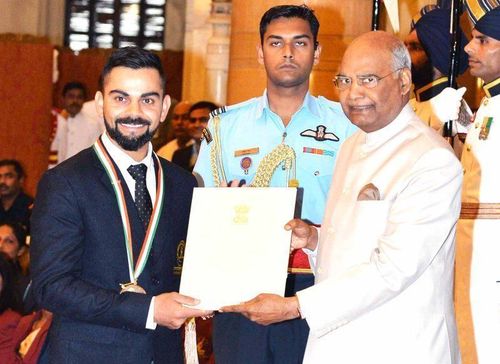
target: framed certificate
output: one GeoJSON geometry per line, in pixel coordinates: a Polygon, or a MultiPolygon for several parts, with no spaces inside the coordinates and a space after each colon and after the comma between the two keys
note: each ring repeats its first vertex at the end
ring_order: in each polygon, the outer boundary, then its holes
{"type": "Polygon", "coordinates": [[[201,303],[196,307],[201,309],[216,310],[225,305],[236,304],[250,299],[261,293],[271,293],[284,295],[290,249],[291,232],[285,230],[284,225],[293,218],[297,191],[297,188],[195,188],[192,204],[181,278],[180,293],[200,299],[201,303]]]}

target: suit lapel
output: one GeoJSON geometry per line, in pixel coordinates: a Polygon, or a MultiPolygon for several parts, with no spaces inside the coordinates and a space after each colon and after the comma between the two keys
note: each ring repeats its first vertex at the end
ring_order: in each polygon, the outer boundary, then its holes
{"type": "Polygon", "coordinates": [[[161,240],[169,240],[170,236],[169,232],[171,232],[173,228],[174,219],[171,218],[176,213],[173,210],[173,200],[174,186],[172,181],[167,172],[167,168],[163,165],[164,181],[164,188],[163,207],[160,219],[154,240],[153,247],[155,251],[155,255],[160,255],[167,244],[162,243],[161,240]]]}
{"type": "MultiPolygon", "coordinates": [[[[92,150],[93,154],[93,161],[95,168],[96,168],[99,179],[106,190],[110,191],[114,196],[114,191],[109,177],[101,162],[100,162],[96,152],[93,147],[92,150]]],[[[117,208],[118,214],[119,212],[117,208]]]]}

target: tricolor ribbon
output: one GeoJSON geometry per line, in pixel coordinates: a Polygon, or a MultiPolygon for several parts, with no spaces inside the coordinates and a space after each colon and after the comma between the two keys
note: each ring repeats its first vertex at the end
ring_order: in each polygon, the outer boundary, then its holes
{"type": "Polygon", "coordinates": [[[120,179],[109,154],[102,143],[101,137],[94,143],[93,147],[110,180],[114,190],[122,221],[127,255],[130,280],[131,283],[137,283],[138,278],[144,269],[146,265],[158,225],[160,215],[163,208],[164,184],[164,174],[158,157],[153,153],[154,158],[156,158],[158,164],[156,196],[152,215],[142,244],[140,253],[138,257],[134,268],[133,255],[132,238],[130,221],[123,190],[120,179]]]}

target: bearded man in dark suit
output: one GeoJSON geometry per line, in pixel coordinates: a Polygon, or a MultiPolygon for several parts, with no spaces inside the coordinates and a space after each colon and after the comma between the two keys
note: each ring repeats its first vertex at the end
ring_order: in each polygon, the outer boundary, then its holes
{"type": "Polygon", "coordinates": [[[170,104],[170,97],[165,94],[165,78],[160,60],[152,53],[132,46],[114,51],[103,70],[95,99],[98,112],[105,120],[106,131],[95,144],[46,173],[39,184],[32,220],[32,256],[33,292],[38,304],[55,314],[48,338],[47,354],[49,363],[183,363],[179,329],[188,317],[208,315],[210,313],[186,307],[197,303],[196,299],[178,294],[181,255],[186,235],[194,178],[188,173],[157,156],[153,151],[150,141],[159,124],[165,120],[170,104]]]}

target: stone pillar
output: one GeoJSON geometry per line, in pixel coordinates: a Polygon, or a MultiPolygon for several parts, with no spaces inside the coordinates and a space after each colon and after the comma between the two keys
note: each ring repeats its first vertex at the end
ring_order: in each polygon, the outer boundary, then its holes
{"type": "Polygon", "coordinates": [[[232,3],[228,0],[212,1],[212,8],[210,17],[208,21],[212,26],[212,36],[208,39],[206,65],[206,94],[209,99],[220,105],[226,105],[227,83],[229,63],[229,50],[231,22],[231,9],[232,3]]]}

